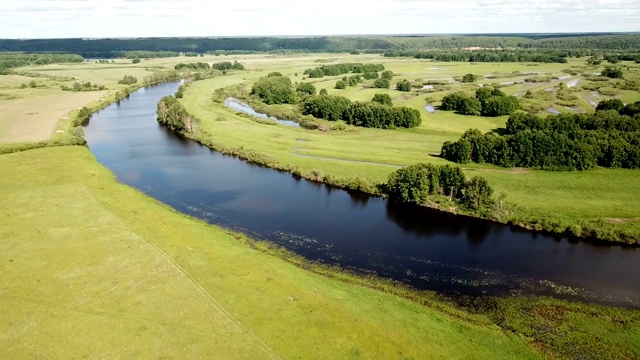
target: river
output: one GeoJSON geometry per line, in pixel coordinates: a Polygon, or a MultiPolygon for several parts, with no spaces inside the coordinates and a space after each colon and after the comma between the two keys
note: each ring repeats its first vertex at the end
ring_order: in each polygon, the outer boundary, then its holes
{"type": "Polygon", "coordinates": [[[640,249],[624,246],[593,243],[559,236],[544,235],[482,220],[439,212],[435,210],[390,202],[383,199],[351,193],[295,178],[288,174],[257,166],[211,150],[195,142],[175,135],[157,123],[155,112],[159,99],[176,91],[178,82],[138,90],[129,97],[94,114],[85,130],[89,148],[99,161],[111,170],[121,182],[132,186],[180,211],[218,225],[246,233],[255,238],[274,242],[307,258],[402,281],[417,288],[464,294],[483,294],[536,293],[630,307],[640,307],[640,249]]]}

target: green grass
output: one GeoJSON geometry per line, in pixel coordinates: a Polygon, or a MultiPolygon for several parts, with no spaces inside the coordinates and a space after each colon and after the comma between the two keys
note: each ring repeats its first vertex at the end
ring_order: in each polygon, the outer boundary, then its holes
{"type": "Polygon", "coordinates": [[[481,316],[463,315],[451,307],[448,312],[461,314],[460,318],[377,291],[314,274],[248,246],[239,236],[182,215],[126,186],[118,184],[110,173],[97,163],[89,151],[81,146],[38,149],[0,156],[0,167],[12,170],[12,176],[0,178],[0,285],[0,357],[68,358],[72,357],[123,358],[171,357],[176,358],[263,358],[280,356],[284,358],[425,358],[465,358],[470,359],[539,358],[539,354],[520,337],[507,334],[481,316]]]}
{"type": "MultiPolygon", "coordinates": [[[[451,112],[438,111],[434,114],[425,112],[426,97],[438,97],[445,93],[402,93],[395,90],[366,89],[353,87],[342,90],[332,89],[338,76],[330,79],[311,79],[318,89],[325,87],[330,94],[339,94],[355,100],[370,100],[376,92],[387,93],[394,99],[395,105],[408,106],[420,110],[424,122],[418,128],[389,130],[358,128],[354,131],[340,131],[324,132],[293,128],[281,125],[265,125],[237,115],[231,110],[211,101],[211,95],[215,89],[231,85],[241,85],[249,89],[254,80],[270,71],[280,71],[285,75],[297,73],[301,81],[302,69],[318,66],[313,57],[289,57],[279,61],[272,59],[247,56],[248,71],[191,83],[182,101],[188,111],[200,119],[198,138],[205,142],[214,142],[224,147],[249,149],[271,156],[281,165],[299,169],[303,175],[317,169],[338,178],[360,177],[374,184],[384,182],[395,168],[389,165],[407,165],[419,162],[445,163],[445,161],[428,155],[439,152],[444,141],[458,139],[463,132],[470,128],[476,128],[484,132],[502,128],[508,117],[489,118],[457,115],[451,112]],[[260,63],[261,68],[253,70],[252,65],[260,63]]],[[[506,194],[506,200],[517,205],[511,219],[519,223],[546,222],[544,229],[564,231],[567,227],[582,228],[601,228],[607,231],[621,231],[636,239],[640,239],[640,185],[637,180],[640,170],[599,169],[594,171],[574,172],[523,171],[519,169],[502,169],[487,165],[470,164],[463,167],[474,170],[467,175],[479,174],[488,178],[495,189],[506,194]]],[[[583,65],[583,60],[573,60],[568,64],[483,64],[438,63],[414,59],[388,59],[370,55],[356,56],[333,56],[334,60],[382,63],[396,74],[394,82],[403,78],[416,79],[446,78],[463,75],[468,72],[486,75],[516,71],[525,72],[544,72],[559,77],[565,75],[561,70],[583,65]]],[[[516,84],[502,89],[507,92],[521,92],[527,90],[542,90],[579,77],[575,75],[569,79],[555,80],[550,83],[516,84]]],[[[591,92],[581,92],[579,82],[575,89],[579,105],[585,112],[594,110],[582,96],[589,96],[591,92]]],[[[486,83],[519,79],[515,77],[506,79],[482,79],[486,83]]],[[[632,66],[628,76],[638,76],[638,66],[632,66]]],[[[634,95],[622,92],[626,99],[632,100],[634,95]]],[[[568,112],[573,111],[556,105],[557,110],[568,112]]],[[[602,238],[610,236],[600,232],[602,238]]],[[[294,106],[279,106],[284,109],[294,106]]]]}
{"type": "MultiPolygon", "coordinates": [[[[283,358],[463,358],[637,358],[640,353],[640,320],[637,312],[540,298],[486,299],[491,305],[479,311],[475,305],[464,305],[465,311],[432,294],[417,294],[374,279],[364,279],[309,263],[281,250],[184,216],[126,186],[118,184],[110,172],[98,164],[86,147],[52,147],[0,155],[0,166],[12,175],[0,178],[0,345],[0,358],[262,358],[279,356],[283,358]]],[[[59,93],[60,75],[105,84],[112,90],[104,101],[87,105],[96,109],[112,99],[123,74],[143,76],[145,67],[171,69],[177,62],[240,60],[250,70],[192,84],[183,101],[202,120],[201,133],[226,146],[258,150],[306,171],[317,169],[342,177],[360,176],[381,183],[397,164],[442,160],[427,155],[439,151],[442,141],[455,139],[470,126],[486,131],[504,125],[505,118],[487,119],[445,113],[423,114],[424,124],[417,129],[389,131],[373,129],[323,133],[281,126],[263,126],[210,102],[214,87],[251,83],[271,71],[280,71],[301,82],[303,69],[338,60],[384,63],[400,79],[453,77],[468,72],[478,74],[519,70],[558,72],[574,64],[541,64],[527,68],[520,64],[438,64],[412,59],[386,59],[373,55],[354,56],[317,54],[291,56],[251,55],[233,57],[177,58],[144,60],[136,66],[124,59],[115,64],[94,64],[35,66],[26,70],[50,76],[36,78],[38,89],[18,88],[32,78],[15,75],[0,77],[0,101],[59,93]],[[342,160],[301,157],[297,153],[342,160]],[[361,163],[382,161],[388,165],[361,163]]],[[[514,171],[470,164],[466,171],[482,173],[511,200],[521,204],[517,214],[537,218],[554,215],[567,222],[616,214],[614,222],[638,232],[635,206],[640,192],[635,171],[603,170],[581,173],[566,173],[514,171]]],[[[56,133],[48,142],[2,145],[0,153],[66,143],[67,133],[56,133]]],[[[415,96],[388,90],[397,104],[422,109],[426,94],[415,96]]],[[[56,129],[67,130],[72,126],[73,110],[68,119],[59,122],[56,129]]],[[[377,91],[348,89],[365,100],[377,91]]],[[[516,93],[520,85],[502,89],[516,93]]],[[[332,88],[336,79],[324,81],[332,88]]]]}

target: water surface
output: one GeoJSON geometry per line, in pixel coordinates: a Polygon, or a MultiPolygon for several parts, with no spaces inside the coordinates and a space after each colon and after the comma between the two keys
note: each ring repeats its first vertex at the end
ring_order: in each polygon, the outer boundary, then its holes
{"type": "Polygon", "coordinates": [[[269,119],[277,122],[284,125],[296,127],[300,127],[300,124],[290,120],[284,120],[262,113],[256,111],[247,104],[242,102],[238,99],[231,97],[225,98],[224,105],[239,112],[245,113],[259,118],[269,119]]]}
{"type": "Polygon", "coordinates": [[[335,189],[295,178],[290,175],[247,163],[211,150],[192,141],[180,138],[158,125],[155,114],[156,105],[161,97],[175,92],[180,84],[170,83],[137,91],[119,104],[111,105],[93,116],[86,130],[86,138],[90,148],[100,162],[112,170],[120,181],[134,187],[182,212],[204,219],[208,222],[244,232],[256,238],[275,242],[310,259],[368,272],[402,281],[418,288],[469,294],[537,293],[579,298],[583,300],[628,306],[640,304],[640,251],[629,247],[603,245],[534,233],[490,222],[397,203],[335,189]]]}

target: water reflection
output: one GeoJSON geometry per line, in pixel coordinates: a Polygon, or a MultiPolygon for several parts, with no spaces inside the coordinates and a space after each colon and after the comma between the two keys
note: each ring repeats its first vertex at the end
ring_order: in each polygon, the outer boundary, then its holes
{"type": "Polygon", "coordinates": [[[449,292],[502,294],[514,291],[562,296],[567,294],[584,299],[626,305],[640,303],[640,251],[634,248],[596,244],[526,231],[499,224],[367,196],[356,192],[347,192],[304,180],[220,154],[189,140],[180,138],[157,124],[154,110],[160,97],[176,92],[178,84],[166,84],[133,94],[118,105],[111,106],[95,114],[86,130],[86,138],[96,158],[112,170],[120,181],[137,188],[184,213],[201,218],[211,223],[246,232],[255,238],[270,240],[307,258],[396,279],[420,288],[449,292]]]}
{"type": "Polygon", "coordinates": [[[290,120],[285,120],[279,119],[275,117],[267,115],[268,114],[259,113],[252,108],[247,104],[244,103],[239,100],[232,97],[227,97],[224,102],[225,106],[226,106],[240,112],[244,113],[260,118],[268,119],[276,121],[276,122],[284,125],[296,127],[300,127],[300,124],[290,120]]]}

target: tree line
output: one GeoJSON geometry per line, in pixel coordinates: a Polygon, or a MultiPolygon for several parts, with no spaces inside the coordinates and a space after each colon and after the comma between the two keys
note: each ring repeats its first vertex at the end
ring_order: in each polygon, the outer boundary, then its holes
{"type": "Polygon", "coordinates": [[[561,54],[551,51],[537,51],[533,52],[529,51],[497,50],[478,50],[474,51],[468,50],[391,50],[384,53],[384,57],[411,57],[419,59],[428,59],[445,62],[527,62],[550,63],[567,63],[566,54],[561,54]]]}
{"type": "Polygon", "coordinates": [[[409,128],[420,125],[421,119],[419,111],[405,107],[393,107],[390,98],[386,99],[380,93],[373,97],[377,101],[367,102],[352,102],[343,96],[331,96],[322,91],[316,96],[316,89],[312,84],[304,83],[298,84],[295,91],[290,79],[277,72],[273,72],[255,82],[252,87],[250,94],[258,97],[266,104],[294,104],[299,103],[299,108],[303,115],[311,115],[315,117],[332,121],[343,120],[348,124],[356,126],[382,128],[404,127],[409,128]]]}
{"type": "MultiPolygon", "coordinates": [[[[501,34],[488,36],[482,35],[432,36],[306,37],[298,38],[255,37],[247,38],[146,38],[124,39],[36,39],[24,40],[6,39],[0,40],[0,51],[25,52],[58,52],[75,53],[87,57],[102,58],[125,57],[125,54],[135,51],[160,51],[178,53],[203,53],[221,51],[236,51],[267,52],[293,50],[300,50],[313,52],[381,52],[392,50],[464,49],[472,47],[487,48],[552,49],[564,50],[585,49],[620,50],[634,50],[640,48],[640,34],[501,34]]],[[[138,57],[153,57],[149,54],[140,53],[138,57]]]]}
{"type": "Polygon", "coordinates": [[[336,76],[351,73],[365,74],[365,79],[367,79],[367,74],[376,73],[376,78],[378,77],[377,72],[386,70],[385,69],[383,64],[373,64],[351,63],[342,63],[344,64],[324,65],[310,69],[305,69],[304,74],[311,78],[321,78],[325,76],[336,76]]]}
{"type": "Polygon", "coordinates": [[[511,115],[507,122],[504,136],[500,136],[492,132],[483,134],[477,129],[469,130],[456,142],[444,142],[441,152],[442,158],[459,163],[489,163],[504,167],[521,167],[554,170],[587,170],[599,166],[610,168],[640,168],[640,102],[625,105],[618,101],[601,102],[595,114],[561,114],[542,118],[535,115],[517,112],[511,115]]]}
{"type": "Polygon", "coordinates": [[[390,96],[388,99],[381,94],[375,94],[374,101],[368,102],[352,102],[347,98],[340,96],[323,95],[308,97],[301,102],[300,106],[301,112],[305,115],[311,115],[315,117],[332,121],[339,120],[343,120],[348,124],[356,126],[379,128],[389,128],[400,127],[411,128],[420,125],[422,120],[419,111],[405,107],[393,107],[391,101],[390,96]]]}
{"type": "Polygon", "coordinates": [[[174,66],[174,69],[178,71],[183,70],[191,70],[195,71],[202,70],[214,69],[223,71],[230,70],[243,70],[245,69],[244,65],[236,61],[232,62],[227,61],[225,62],[219,62],[211,64],[204,62],[179,63],[174,66]]]}
{"type": "Polygon", "coordinates": [[[14,53],[0,53],[0,75],[10,69],[33,64],[38,65],[43,65],[57,63],[79,63],[85,61],[82,56],[75,54],[45,53],[36,54],[14,53]]]}

